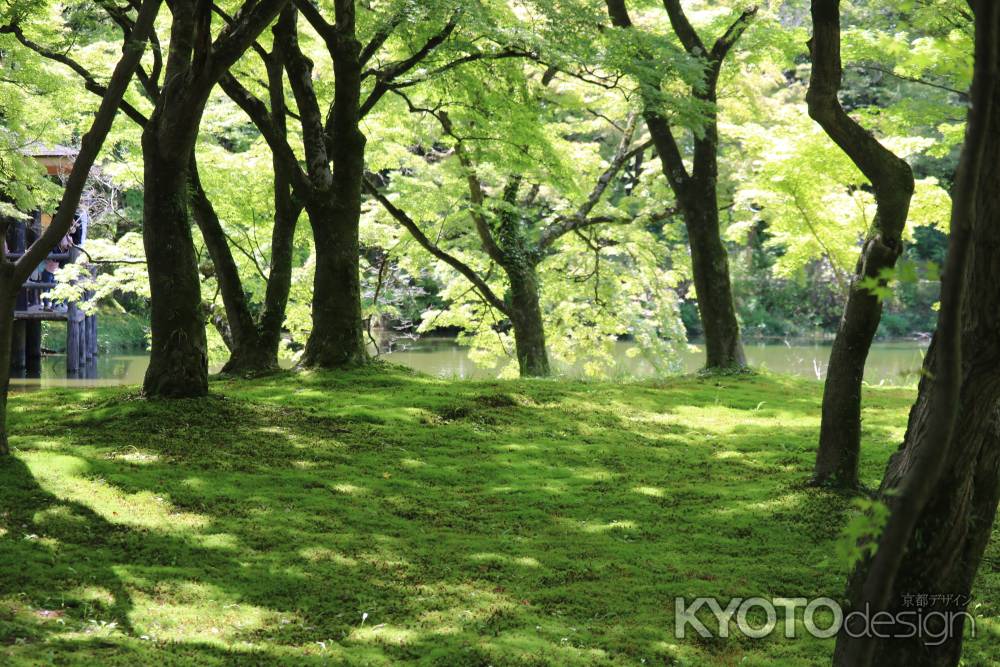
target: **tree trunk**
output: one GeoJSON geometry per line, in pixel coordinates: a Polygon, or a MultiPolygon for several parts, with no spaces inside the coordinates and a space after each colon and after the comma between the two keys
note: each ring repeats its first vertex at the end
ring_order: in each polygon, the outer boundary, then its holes
{"type": "MultiPolygon", "coordinates": [[[[879,494],[893,509],[874,556],[860,564],[850,579],[848,592],[852,609],[869,603],[894,615],[912,611],[915,595],[942,596],[950,601],[923,611],[951,613],[948,635],[930,640],[925,636],[860,639],[839,635],[835,655],[836,666],[888,665],[953,666],[959,664],[969,595],[992,530],[1000,494],[1000,308],[1000,172],[994,167],[1000,160],[1000,28],[1000,6],[987,0],[971,4],[976,15],[976,61],[966,138],[953,192],[952,236],[942,284],[941,318],[923,367],[930,372],[923,374],[902,447],[890,459],[879,494]],[[900,516],[913,526],[908,532],[891,530],[900,516]],[[956,235],[970,236],[963,256],[958,253],[956,235]],[[952,416],[954,420],[945,438],[945,427],[952,416]],[[955,295],[955,280],[962,286],[955,295]],[[950,304],[959,303],[956,315],[950,304]]],[[[883,634],[890,634],[892,626],[882,626],[883,634]]]]}
{"type": "MultiPolygon", "coordinates": [[[[263,309],[258,322],[261,346],[267,350],[276,366],[291,283],[295,233],[302,206],[293,195],[291,181],[280,158],[272,152],[274,217],[271,240],[271,256],[263,309]]],[[[286,114],[283,73],[284,57],[281,40],[276,38],[274,55],[267,63],[271,121],[282,137],[287,137],[286,114]]],[[[279,21],[296,19],[294,11],[289,9],[283,13],[279,21]]]]}
{"type": "Polygon", "coordinates": [[[894,247],[886,245],[876,236],[867,240],[857,266],[845,307],[832,348],[824,388],[820,436],[813,481],[817,484],[849,488],[857,487],[860,455],[861,429],[861,389],[866,360],[881,318],[882,302],[870,289],[859,284],[865,278],[878,278],[881,271],[894,266],[902,243],[897,237],[894,247]]]}
{"type": "Polygon", "coordinates": [[[313,325],[302,360],[303,366],[331,368],[361,365],[368,361],[361,310],[359,228],[366,139],[360,128],[360,103],[361,83],[360,44],[355,37],[353,7],[338,8],[337,37],[334,47],[334,73],[336,84],[328,146],[333,169],[329,196],[323,201],[310,203],[307,208],[314,235],[316,260],[313,301],[313,325]]]}
{"type": "Polygon", "coordinates": [[[159,117],[154,114],[143,133],[144,183],[144,244],[150,281],[151,301],[151,356],[144,382],[144,392],[150,397],[180,397],[205,395],[208,390],[207,379],[208,363],[204,313],[201,308],[200,281],[188,214],[188,172],[189,150],[163,150],[159,141],[171,141],[171,133],[164,133],[161,140],[159,117]]]}
{"type": "MultiPolygon", "coordinates": [[[[687,53],[693,58],[706,61],[705,81],[691,88],[691,96],[705,103],[706,116],[699,132],[695,130],[692,170],[689,174],[672,129],[662,110],[662,66],[653,55],[643,50],[639,50],[640,66],[637,72],[644,108],[643,115],[661,162],[662,170],[672,189],[685,221],[692,255],[692,270],[706,344],[706,370],[740,370],[746,365],[732,293],[727,254],[721,238],[717,198],[718,158],[717,84],[721,68],[728,54],[758,11],[756,6],[748,7],[710,47],[702,42],[677,0],[664,0],[663,5],[668,15],[674,33],[687,53]]],[[[613,26],[625,29],[633,28],[624,0],[605,0],[613,26]]]]}
{"type": "MultiPolygon", "coordinates": [[[[687,229],[692,260],[692,271],[699,312],[704,332],[706,351],[705,369],[709,371],[731,371],[745,368],[746,363],[732,291],[727,253],[721,237],[718,207],[717,179],[718,125],[715,110],[708,112],[701,137],[695,137],[692,173],[688,174],[669,125],[658,113],[647,111],[644,116],[660,157],[663,171],[673,190],[687,229]]],[[[710,77],[704,90],[695,90],[695,96],[714,108],[716,104],[716,82],[721,60],[709,71],[710,77]]]]}
{"type": "Polygon", "coordinates": [[[533,266],[504,266],[510,282],[509,314],[513,327],[520,377],[545,377],[550,375],[550,366],[545,343],[544,323],[540,306],[537,277],[533,266]]]}
{"type": "Polygon", "coordinates": [[[15,283],[13,267],[6,259],[0,259],[0,457],[10,455],[6,422],[10,372],[12,334],[14,321],[13,317],[16,295],[20,286],[15,283]]]}
{"type": "Polygon", "coordinates": [[[280,166],[275,159],[274,199],[275,211],[271,243],[271,257],[262,313],[259,318],[258,328],[261,346],[273,361],[271,365],[276,366],[291,284],[295,232],[302,207],[293,200],[287,181],[279,174],[280,166]]]}
{"type": "Polygon", "coordinates": [[[692,260],[692,270],[699,311],[704,331],[706,351],[706,370],[731,370],[744,368],[746,364],[732,293],[727,252],[720,235],[715,183],[713,179],[695,190],[702,191],[695,201],[688,201],[682,210],[688,233],[692,260]]]}
{"type": "Polygon", "coordinates": [[[812,7],[813,36],[810,42],[812,70],[807,98],[809,114],[872,183],[877,206],[876,214],[855,270],[844,311],[831,352],[824,392],[820,438],[814,476],[814,483],[853,488],[857,486],[860,449],[860,431],[861,387],[866,359],[881,318],[882,302],[859,282],[865,279],[880,279],[883,271],[894,267],[902,249],[902,237],[914,188],[912,172],[908,164],[883,146],[842,108],[838,98],[842,74],[839,0],[814,0],[812,7]]]}
{"type": "Polygon", "coordinates": [[[346,206],[334,201],[322,209],[307,206],[316,248],[312,311],[312,330],[306,344],[302,365],[306,367],[333,368],[359,366],[369,361],[364,344],[362,313],[360,304],[359,245],[359,231],[357,217],[350,209],[354,208],[349,201],[346,206]]]}
{"type": "Polygon", "coordinates": [[[229,339],[230,356],[222,370],[227,373],[246,374],[268,370],[277,366],[277,349],[270,350],[264,345],[248,303],[238,268],[228,244],[228,240],[215,211],[201,183],[195,155],[192,151],[189,176],[191,212],[201,233],[215,270],[215,276],[225,310],[229,339]]]}

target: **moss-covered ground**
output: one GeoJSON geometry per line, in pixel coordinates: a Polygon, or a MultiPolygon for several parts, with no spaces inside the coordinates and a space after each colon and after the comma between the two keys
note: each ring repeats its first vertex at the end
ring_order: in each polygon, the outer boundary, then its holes
{"type": "MultiPolygon", "coordinates": [[[[819,665],[828,663],[833,640],[773,637],[673,638],[675,596],[840,597],[847,570],[834,554],[839,533],[853,510],[849,498],[807,487],[819,417],[820,384],[784,377],[685,378],[630,384],[530,381],[442,381],[391,368],[341,374],[284,374],[252,381],[216,381],[209,399],[149,403],[128,390],[48,391],[14,397],[9,414],[15,458],[0,464],[0,664],[7,665],[604,665],[819,665]]],[[[902,437],[912,389],[868,389],[864,397],[864,480],[876,486],[887,457],[902,437]]],[[[978,638],[967,642],[966,665],[991,665],[1000,650],[1000,541],[994,538],[977,583],[978,638]]]]}

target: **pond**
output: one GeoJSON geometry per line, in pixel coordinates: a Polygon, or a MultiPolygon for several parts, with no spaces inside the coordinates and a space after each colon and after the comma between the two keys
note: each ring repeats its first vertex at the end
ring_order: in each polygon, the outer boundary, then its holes
{"type": "MultiPolygon", "coordinates": [[[[11,377],[11,390],[28,391],[46,387],[73,386],[140,385],[148,363],[148,356],[140,354],[126,355],[102,355],[88,371],[88,378],[66,378],[64,358],[60,355],[45,356],[39,378],[11,377]]],[[[408,366],[433,376],[482,379],[495,377],[496,373],[491,369],[478,366],[469,359],[467,350],[449,338],[428,337],[409,342],[384,356],[389,361],[408,366]]],[[[750,365],[774,372],[813,378],[824,378],[830,351],[829,342],[748,342],[745,347],[750,365]]],[[[869,355],[864,379],[870,384],[911,385],[916,383],[927,343],[920,341],[875,342],[869,355]]],[[[616,343],[617,366],[609,374],[613,377],[649,377],[655,372],[647,362],[628,356],[626,351],[635,345],[629,342],[616,343]]],[[[703,351],[696,346],[682,355],[685,372],[695,372],[704,363],[703,351]]],[[[580,369],[558,368],[559,372],[572,376],[580,376],[580,369]]]]}

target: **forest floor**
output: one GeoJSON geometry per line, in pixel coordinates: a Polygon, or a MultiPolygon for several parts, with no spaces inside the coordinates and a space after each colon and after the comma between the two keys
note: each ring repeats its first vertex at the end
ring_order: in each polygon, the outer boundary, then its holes
{"type": "MultiPolygon", "coordinates": [[[[842,528],[855,511],[850,498],[806,487],[819,423],[820,384],[781,376],[686,378],[628,384],[551,381],[447,381],[392,368],[336,374],[282,374],[253,381],[215,381],[210,399],[148,403],[126,389],[56,390],[15,396],[9,411],[15,457],[0,465],[0,663],[7,665],[340,665],[438,664],[443,665],[827,665],[833,641],[801,637],[742,638],[674,638],[675,597],[841,597],[847,570],[836,549],[842,528]]],[[[902,435],[913,390],[870,388],[865,391],[863,478],[873,487],[902,435]]],[[[991,665],[1000,651],[1000,535],[995,535],[976,587],[977,638],[966,642],[966,665],[991,665]]]]}

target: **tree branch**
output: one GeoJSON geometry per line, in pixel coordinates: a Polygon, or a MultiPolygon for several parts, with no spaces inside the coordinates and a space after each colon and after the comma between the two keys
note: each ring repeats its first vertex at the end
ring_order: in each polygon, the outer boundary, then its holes
{"type": "Polygon", "coordinates": [[[232,22],[223,29],[213,43],[210,55],[209,66],[205,72],[199,79],[198,85],[210,85],[219,80],[253,43],[258,35],[273,21],[289,0],[246,0],[234,17],[232,22]]]}
{"type": "Polygon", "coordinates": [[[742,11],[738,18],[729,26],[722,36],[718,38],[711,49],[710,58],[713,67],[718,70],[733,46],[740,38],[758,11],[758,7],[754,5],[742,11]]]}
{"type": "Polygon", "coordinates": [[[622,137],[610,163],[598,178],[590,194],[573,215],[559,218],[542,231],[538,243],[540,248],[545,249],[561,236],[571,231],[596,224],[595,219],[587,219],[590,213],[600,200],[607,188],[626,163],[638,154],[653,145],[652,139],[632,149],[629,149],[637,127],[638,114],[633,113],[628,116],[622,137]]]}
{"type": "Polygon", "coordinates": [[[877,72],[904,81],[934,88],[959,96],[963,100],[968,100],[968,92],[952,88],[942,84],[938,84],[924,79],[897,74],[891,70],[877,66],[872,65],[854,64],[850,64],[846,66],[856,70],[877,72]]]}
{"type": "Polygon", "coordinates": [[[287,140],[274,124],[267,106],[242,85],[233,75],[226,73],[220,78],[220,88],[242,109],[255,125],[274,155],[280,160],[293,187],[303,198],[311,190],[311,183],[303,172],[298,160],[287,140]]]}
{"type": "Polygon", "coordinates": [[[691,55],[697,57],[707,58],[709,54],[706,48],[684,12],[679,0],[663,0],[663,4],[674,32],[677,36],[685,50],[691,55]]]}
{"type": "Polygon", "coordinates": [[[114,70],[91,127],[82,139],[81,146],[68,179],[58,208],[49,226],[14,265],[13,282],[17,285],[22,284],[50,251],[69,230],[75,216],[80,197],[87,180],[91,168],[96,160],[141,58],[160,7],[160,0],[143,0],[134,28],[123,46],[123,53],[114,70]]]}
{"type": "Polygon", "coordinates": [[[806,100],[809,114],[863,173],[872,184],[880,211],[880,221],[886,225],[883,235],[886,239],[898,238],[906,219],[906,213],[914,187],[912,171],[908,164],[886,148],[843,109],[838,96],[842,81],[841,42],[839,0],[814,0],[812,4],[813,24],[813,36],[809,41],[812,69],[806,100]]]}
{"type": "Polygon", "coordinates": [[[419,227],[406,213],[395,206],[379,191],[376,185],[366,178],[364,182],[365,188],[383,207],[394,218],[413,236],[418,243],[434,256],[443,261],[467,278],[474,286],[481,296],[493,307],[509,316],[509,309],[506,303],[496,295],[486,282],[470,267],[456,257],[445,251],[435,244],[421,231],[419,227]]]}
{"type": "Polygon", "coordinates": [[[453,13],[446,25],[437,33],[427,40],[424,45],[409,57],[399,62],[388,65],[384,69],[374,72],[377,82],[368,96],[361,105],[359,114],[363,118],[388,91],[393,81],[410,70],[426,58],[445,41],[454,31],[461,13],[460,9],[453,13]]]}
{"type": "MultiPolygon", "coordinates": [[[[314,188],[325,189],[330,186],[329,155],[326,140],[326,133],[322,114],[312,82],[312,61],[304,55],[299,44],[296,21],[291,21],[278,23],[274,30],[275,39],[280,43],[291,88],[299,110],[303,146],[305,151],[308,177],[314,188]]],[[[297,5],[310,3],[306,1],[297,5]]]]}
{"type": "MultiPolygon", "coordinates": [[[[65,54],[51,50],[27,38],[19,25],[15,24],[0,26],[0,34],[11,34],[24,46],[44,58],[67,66],[82,79],[87,90],[103,98],[108,94],[108,88],[98,82],[90,71],[75,60],[65,54]]],[[[147,119],[140,111],[123,99],[118,106],[124,114],[141,126],[145,126],[147,119]]]]}

